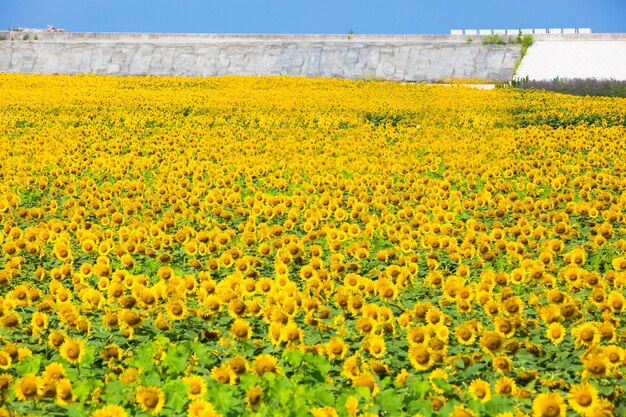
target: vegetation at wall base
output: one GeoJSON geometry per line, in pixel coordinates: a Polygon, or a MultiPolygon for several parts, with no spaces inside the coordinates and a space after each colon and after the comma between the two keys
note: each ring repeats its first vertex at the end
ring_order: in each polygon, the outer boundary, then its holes
{"type": "Polygon", "coordinates": [[[537,81],[526,78],[524,79],[516,80],[511,83],[513,87],[524,89],[536,89],[580,96],[593,96],[616,97],[626,98],[626,81],[610,79],[557,79],[546,81],[537,81]]]}

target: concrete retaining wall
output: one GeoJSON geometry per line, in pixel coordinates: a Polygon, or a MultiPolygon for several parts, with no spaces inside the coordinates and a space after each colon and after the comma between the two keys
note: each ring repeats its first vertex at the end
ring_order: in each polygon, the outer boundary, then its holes
{"type": "Polygon", "coordinates": [[[626,34],[611,34],[613,35],[568,37],[564,35],[558,37],[542,36],[529,48],[516,73],[514,78],[527,78],[533,80],[552,80],[556,78],[564,79],[585,78],[626,80],[626,34]]]}
{"type": "Polygon", "coordinates": [[[336,77],[354,79],[385,79],[411,82],[436,81],[450,77],[491,79],[505,82],[512,77],[515,64],[520,56],[520,46],[515,44],[495,45],[482,45],[479,37],[469,43],[465,36],[431,35],[230,35],[172,34],[86,33],[50,33],[0,32],[0,68],[1,73],[54,73],[65,74],[88,73],[124,75],[175,75],[198,76],[239,75],[279,75],[336,77]]]}

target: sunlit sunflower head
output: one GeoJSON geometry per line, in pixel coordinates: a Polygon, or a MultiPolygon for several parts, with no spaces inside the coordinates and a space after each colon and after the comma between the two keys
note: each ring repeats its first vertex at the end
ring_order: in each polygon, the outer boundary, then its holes
{"type": "Polygon", "coordinates": [[[423,370],[427,370],[431,368],[434,363],[435,357],[432,351],[425,346],[417,344],[410,346],[408,353],[409,359],[414,368],[419,371],[423,370]]]}
{"type": "Polygon", "coordinates": [[[190,375],[183,378],[183,382],[189,387],[188,398],[191,400],[197,399],[203,397],[207,391],[208,387],[206,380],[202,376],[198,375],[190,375]]]}
{"type": "Polygon", "coordinates": [[[546,334],[548,339],[552,342],[558,345],[562,342],[566,334],[566,329],[561,323],[557,322],[553,322],[548,325],[546,330],[546,334]]]}
{"type": "Polygon", "coordinates": [[[600,408],[598,391],[592,384],[587,381],[572,386],[568,394],[568,402],[572,409],[583,416],[589,415],[591,412],[600,408]]]}
{"type": "Polygon", "coordinates": [[[128,417],[128,412],[122,407],[118,405],[112,405],[106,405],[93,412],[89,417],[128,417]]]}
{"type": "Polygon", "coordinates": [[[5,370],[10,368],[12,363],[13,362],[11,357],[8,353],[4,351],[0,351],[0,369],[4,369],[5,370]]]}
{"type": "Polygon", "coordinates": [[[566,405],[563,398],[557,393],[541,393],[536,396],[533,401],[532,406],[533,417],[566,417],[566,405]]]}
{"type": "Polygon", "coordinates": [[[255,372],[260,376],[262,376],[266,373],[270,372],[276,374],[280,374],[280,367],[277,360],[274,356],[267,354],[259,354],[256,358],[252,367],[255,372]]]}
{"type": "Polygon", "coordinates": [[[368,388],[372,397],[374,397],[380,392],[380,388],[373,375],[368,372],[362,372],[352,380],[353,386],[358,387],[364,387],[368,388]]]}
{"type": "Polygon", "coordinates": [[[14,387],[16,396],[18,400],[23,401],[33,401],[37,400],[40,387],[42,386],[42,382],[41,378],[33,374],[25,375],[17,381],[14,387]]]}
{"type": "Polygon", "coordinates": [[[517,387],[516,383],[514,379],[510,377],[500,377],[496,382],[494,387],[494,391],[498,394],[506,396],[515,396],[517,392],[517,387]]]}
{"type": "Polygon", "coordinates": [[[232,335],[238,340],[242,341],[249,340],[252,335],[252,329],[248,321],[244,319],[236,319],[231,326],[230,330],[232,335]]]}
{"type": "Polygon", "coordinates": [[[482,348],[486,353],[493,354],[497,353],[503,349],[506,341],[505,336],[501,332],[497,331],[484,331],[480,338],[480,344],[482,348]]]}
{"type": "Polygon", "coordinates": [[[247,360],[245,357],[237,355],[231,358],[227,361],[227,364],[232,370],[235,374],[237,378],[239,378],[246,374],[249,370],[249,365],[247,360]]]}
{"type": "Polygon", "coordinates": [[[326,346],[326,353],[330,359],[343,359],[348,350],[348,346],[342,339],[337,337],[332,337],[329,341],[326,346]]]}
{"type": "Polygon", "coordinates": [[[247,390],[246,395],[246,404],[249,410],[253,410],[257,408],[261,404],[263,397],[263,391],[262,387],[258,386],[253,386],[247,390]]]}
{"type": "Polygon", "coordinates": [[[137,388],[135,400],[143,411],[154,415],[159,414],[165,403],[165,393],[159,388],[154,386],[148,387],[140,386],[137,388]]]}
{"type": "Polygon", "coordinates": [[[61,363],[55,362],[51,362],[46,366],[44,371],[42,375],[45,380],[58,380],[66,378],[67,374],[64,367],[61,363]]]}
{"type": "Polygon", "coordinates": [[[583,372],[583,377],[604,378],[608,376],[611,366],[611,364],[606,356],[601,352],[595,352],[585,356],[583,360],[584,369],[583,372]]]}
{"type": "Polygon", "coordinates": [[[386,351],[386,347],[384,338],[380,336],[376,335],[370,335],[365,341],[365,345],[367,352],[371,355],[376,358],[380,358],[384,355],[386,351]]]}
{"type": "Polygon", "coordinates": [[[482,402],[490,401],[491,397],[491,388],[489,383],[481,379],[476,379],[471,382],[468,391],[471,397],[482,402]]]}
{"type": "Polygon", "coordinates": [[[186,304],[180,300],[172,300],[167,303],[166,308],[167,317],[174,321],[177,321],[185,319],[188,313],[186,304]]]}
{"type": "Polygon", "coordinates": [[[188,417],[221,417],[221,414],[219,414],[211,403],[205,400],[201,399],[196,399],[189,404],[187,412],[188,417]]]}
{"type": "Polygon", "coordinates": [[[236,383],[236,375],[230,367],[226,365],[220,366],[214,366],[211,371],[210,376],[216,381],[223,384],[231,384],[231,385],[236,383]]]}
{"type": "Polygon", "coordinates": [[[69,379],[63,379],[56,381],[56,390],[55,403],[60,406],[66,406],[75,401],[76,401],[76,397],[72,394],[72,385],[69,379]]]}
{"type": "Polygon", "coordinates": [[[66,339],[60,347],[59,353],[61,357],[72,364],[76,364],[81,362],[84,356],[85,352],[85,344],[83,340],[79,339],[66,339]]]}

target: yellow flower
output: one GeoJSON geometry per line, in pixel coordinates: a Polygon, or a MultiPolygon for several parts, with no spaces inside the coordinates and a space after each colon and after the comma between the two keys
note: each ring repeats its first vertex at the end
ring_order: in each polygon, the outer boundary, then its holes
{"type": "Polygon", "coordinates": [[[266,373],[270,372],[276,374],[280,374],[280,368],[277,359],[271,355],[267,354],[259,354],[256,358],[252,367],[255,372],[260,376],[262,376],[266,373]]]}
{"type": "Polygon", "coordinates": [[[154,415],[159,414],[165,403],[165,394],[160,388],[152,386],[153,387],[145,387],[141,386],[137,388],[135,401],[139,404],[140,408],[144,411],[154,415]]]}
{"type": "Polygon", "coordinates": [[[359,404],[359,398],[353,395],[350,395],[346,400],[346,411],[350,417],[356,417],[358,412],[359,404]]]}
{"type": "Polygon", "coordinates": [[[490,401],[491,397],[491,389],[489,383],[481,379],[476,379],[471,382],[468,391],[471,397],[482,402],[490,401]]]}
{"type": "Polygon", "coordinates": [[[330,359],[343,359],[348,350],[348,345],[341,339],[337,337],[332,337],[329,341],[326,346],[326,353],[330,359]]]}
{"type": "Polygon", "coordinates": [[[189,404],[187,413],[188,417],[221,417],[221,414],[219,414],[211,403],[205,400],[200,399],[196,399],[189,404]]]}
{"type": "Polygon", "coordinates": [[[11,356],[4,351],[0,351],[0,369],[7,369],[11,368],[12,360],[11,356]]]}
{"type": "Polygon", "coordinates": [[[549,324],[546,330],[546,334],[549,340],[558,345],[562,342],[566,334],[565,328],[562,324],[557,322],[554,322],[549,324]]]}
{"type": "Polygon", "coordinates": [[[106,405],[93,412],[89,417],[128,417],[127,411],[122,407],[118,405],[106,405]]]}
{"type": "Polygon", "coordinates": [[[588,382],[585,381],[577,385],[572,386],[568,394],[568,402],[572,409],[583,416],[589,415],[600,408],[598,392],[596,388],[588,382]]]}
{"type": "Polygon", "coordinates": [[[238,340],[242,341],[249,340],[252,335],[252,329],[249,323],[244,319],[236,319],[231,326],[230,330],[232,335],[238,340]]]}
{"type": "Polygon", "coordinates": [[[166,308],[167,316],[172,320],[176,321],[185,319],[187,312],[187,308],[185,303],[179,300],[172,300],[167,303],[166,308]]]}
{"type": "Polygon", "coordinates": [[[85,344],[83,340],[79,339],[66,339],[60,347],[59,353],[62,358],[73,364],[76,364],[81,362],[84,356],[85,350],[85,344]]]}
{"type": "Polygon", "coordinates": [[[263,396],[263,389],[259,386],[253,386],[247,390],[246,397],[246,404],[249,410],[253,410],[257,408],[261,404],[263,396]]]}
{"type": "Polygon", "coordinates": [[[212,368],[211,373],[211,377],[218,382],[225,384],[235,384],[236,380],[236,375],[230,367],[226,365],[221,366],[216,366],[212,368]]]}
{"type": "Polygon", "coordinates": [[[367,350],[369,354],[376,358],[382,357],[386,351],[386,347],[384,337],[373,335],[368,337],[365,341],[366,350],[367,350]]]}
{"type": "Polygon", "coordinates": [[[532,407],[533,417],[566,417],[566,406],[562,397],[557,393],[540,393],[533,400],[532,407]]]}
{"type": "Polygon", "coordinates": [[[311,408],[310,411],[313,416],[314,417],[338,417],[338,414],[335,408],[326,406],[328,407],[325,407],[311,408]]]}
{"type": "Polygon", "coordinates": [[[33,401],[37,400],[38,396],[38,392],[41,386],[42,386],[42,382],[40,378],[33,374],[27,374],[18,380],[15,385],[15,394],[18,400],[23,401],[33,401]]]}
{"type": "Polygon", "coordinates": [[[207,391],[208,387],[207,383],[203,377],[199,375],[191,375],[183,378],[183,382],[189,387],[188,398],[194,400],[202,397],[207,391]]]}
{"type": "Polygon", "coordinates": [[[76,399],[72,393],[72,386],[71,382],[67,379],[56,380],[56,391],[55,404],[62,406],[66,406],[75,401],[76,399]]]}
{"type": "Polygon", "coordinates": [[[423,370],[427,370],[431,368],[434,363],[434,356],[432,352],[426,347],[422,345],[411,345],[408,352],[409,359],[414,368],[419,371],[423,370]]]}
{"type": "Polygon", "coordinates": [[[502,377],[497,380],[494,387],[494,391],[498,394],[506,396],[515,396],[517,392],[517,386],[515,380],[509,377],[502,377]]]}

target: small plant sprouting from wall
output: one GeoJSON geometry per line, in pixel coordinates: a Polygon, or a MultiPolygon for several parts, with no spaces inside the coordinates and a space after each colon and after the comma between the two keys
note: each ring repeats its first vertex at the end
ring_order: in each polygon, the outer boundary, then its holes
{"type": "Polygon", "coordinates": [[[506,42],[502,35],[496,34],[492,34],[494,35],[487,35],[482,38],[482,44],[491,45],[501,45],[506,44],[506,42]]]}

